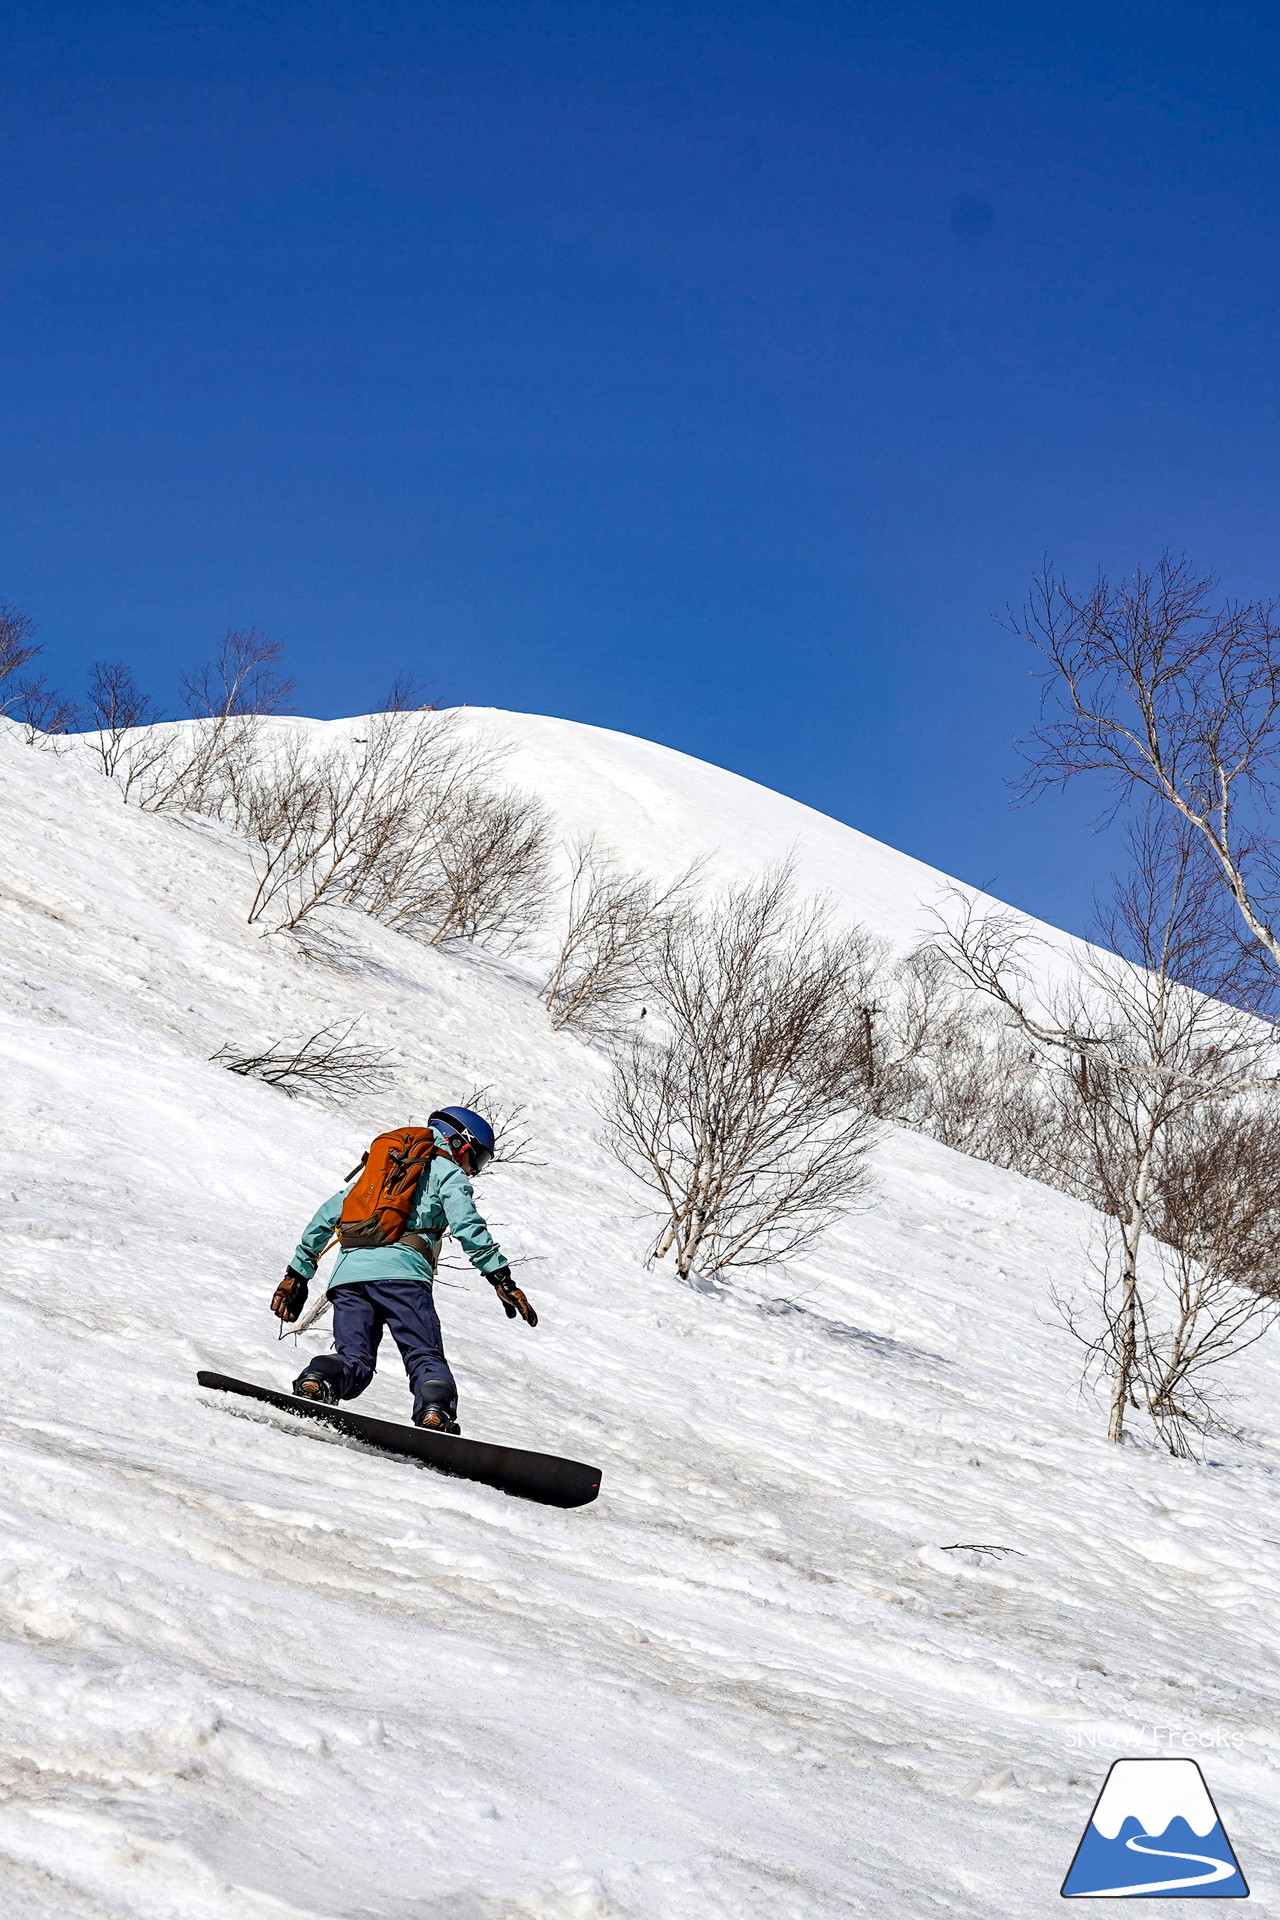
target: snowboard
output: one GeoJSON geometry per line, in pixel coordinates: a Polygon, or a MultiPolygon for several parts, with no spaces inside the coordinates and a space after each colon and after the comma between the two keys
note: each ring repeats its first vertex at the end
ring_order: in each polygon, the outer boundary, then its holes
{"type": "Polygon", "coordinates": [[[409,1459],[439,1472],[487,1485],[510,1495],[567,1509],[584,1505],[597,1498],[602,1470],[568,1459],[449,1435],[360,1414],[202,1369],[196,1375],[199,1386],[234,1393],[308,1419],[317,1420],[383,1453],[409,1459]]]}

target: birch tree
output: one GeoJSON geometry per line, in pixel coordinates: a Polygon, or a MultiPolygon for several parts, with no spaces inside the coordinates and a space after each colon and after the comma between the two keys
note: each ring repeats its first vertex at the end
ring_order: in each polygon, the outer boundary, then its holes
{"type": "Polygon", "coordinates": [[[1035,647],[1045,666],[1041,722],[1025,745],[1027,796],[1090,774],[1101,779],[1117,803],[1154,800],[1189,831],[1222,881],[1250,938],[1280,975],[1280,853],[1272,821],[1280,748],[1280,603],[1218,600],[1216,578],[1166,554],[1155,567],[1115,584],[1102,575],[1082,594],[1047,567],[1036,580],[1024,609],[1009,616],[1009,629],[1035,647]]]}
{"type": "MultiPolygon", "coordinates": [[[[1148,819],[1134,835],[1134,864],[1100,929],[1110,949],[1079,959],[1064,985],[1040,993],[1032,982],[1029,941],[1011,915],[984,915],[963,901],[939,943],[963,979],[1001,1009],[1010,1024],[1058,1068],[1057,1087],[1080,1190],[1115,1223],[1117,1259],[1104,1261],[1101,1331],[1088,1342],[1109,1381],[1108,1439],[1119,1442],[1144,1380],[1150,1410],[1168,1409],[1169,1399],[1154,1382],[1170,1358],[1155,1339],[1143,1291],[1143,1251],[1154,1228],[1173,1223],[1172,1193],[1197,1123],[1215,1109],[1220,1133],[1247,1122],[1277,1083],[1274,1030],[1242,1011],[1264,992],[1256,943],[1242,940],[1221,910],[1216,880],[1191,830],[1148,819]]],[[[1201,1337],[1201,1360],[1237,1351],[1257,1329],[1261,1293],[1242,1300],[1191,1286],[1197,1309],[1182,1329],[1183,1360],[1170,1363],[1180,1379],[1188,1374],[1188,1326],[1201,1337]],[[1217,1305],[1212,1347],[1203,1344],[1217,1305]]],[[[1187,1231],[1177,1247],[1194,1265],[1208,1241],[1187,1231]]]]}

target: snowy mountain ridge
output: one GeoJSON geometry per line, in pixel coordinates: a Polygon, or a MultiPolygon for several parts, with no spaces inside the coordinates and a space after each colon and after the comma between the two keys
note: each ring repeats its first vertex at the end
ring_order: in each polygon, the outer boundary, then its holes
{"type": "Polygon", "coordinates": [[[1147,1836],[1159,1838],[1174,1819],[1180,1818],[1202,1839],[1217,1825],[1215,1812],[1197,1768],[1183,1761],[1154,1768],[1117,1770],[1108,1780],[1092,1817],[1094,1826],[1110,1840],[1119,1835],[1128,1818],[1136,1819],[1147,1836]]]}
{"type": "MultiPolygon", "coordinates": [[[[1237,1428],[1198,1465],[1102,1442],[1097,1408],[1078,1397],[1079,1353],[1047,1308],[1048,1288],[1088,1273],[1086,1207],[898,1130],[876,1151],[877,1197],[784,1276],[706,1297],[643,1265],[645,1199],[599,1144],[600,1050],[550,1028],[525,963],[426,949],[358,915],[334,912],[296,937],[247,926],[248,854],[222,828],[129,808],[78,753],[56,758],[0,725],[0,1121],[0,1286],[8,1363],[0,1426],[6,1526],[0,1556],[0,1905],[7,1920],[720,1920],[1048,1913],[1110,1758],[1135,1750],[1198,1752],[1261,1911],[1278,1911],[1276,1599],[1279,1361],[1265,1342],[1240,1365],[1237,1428]],[[454,1257],[438,1291],[466,1432],[570,1453],[603,1466],[601,1500],[576,1514],[532,1508],[213,1401],[193,1384],[199,1366],[284,1384],[298,1363],[265,1308],[302,1225],[376,1131],[485,1084],[529,1109],[532,1156],[485,1177],[478,1194],[543,1324],[512,1327],[454,1257]],[[398,1060],[392,1085],[340,1108],[297,1101],[210,1063],[215,1051],[359,1017],[363,1036],[398,1060]]],[[[506,774],[639,865],[706,852],[736,878],[795,847],[802,877],[898,946],[914,939],[942,878],[796,803],[657,746],[565,722],[465,709],[460,720],[507,743],[506,774]]],[[[405,1419],[404,1380],[390,1351],[361,1409],[405,1419]]]]}

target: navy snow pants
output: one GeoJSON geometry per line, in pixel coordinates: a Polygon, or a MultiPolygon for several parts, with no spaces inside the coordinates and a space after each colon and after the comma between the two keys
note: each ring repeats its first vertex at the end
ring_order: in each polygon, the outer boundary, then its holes
{"type": "Polygon", "coordinates": [[[408,1279],[346,1284],[332,1291],[334,1352],[313,1357],[304,1371],[331,1381],[341,1400],[355,1399],[368,1386],[375,1372],[377,1352],[384,1329],[389,1329],[402,1357],[414,1394],[414,1418],[430,1405],[444,1405],[452,1417],[456,1413],[457,1387],[443,1351],[441,1329],[430,1286],[408,1279]]]}

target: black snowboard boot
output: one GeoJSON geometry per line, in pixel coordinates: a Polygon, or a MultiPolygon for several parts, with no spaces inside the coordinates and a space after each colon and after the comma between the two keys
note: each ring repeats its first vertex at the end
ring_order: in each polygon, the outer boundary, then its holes
{"type": "Polygon", "coordinates": [[[443,1405],[427,1405],[414,1416],[414,1424],[420,1427],[449,1434],[460,1434],[460,1427],[456,1420],[443,1405]]]}
{"type": "Polygon", "coordinates": [[[293,1384],[292,1391],[295,1395],[325,1404],[332,1405],[338,1403],[338,1396],[332,1384],[324,1377],[304,1371],[293,1384]]]}

